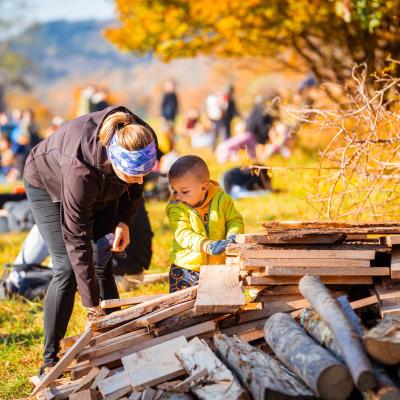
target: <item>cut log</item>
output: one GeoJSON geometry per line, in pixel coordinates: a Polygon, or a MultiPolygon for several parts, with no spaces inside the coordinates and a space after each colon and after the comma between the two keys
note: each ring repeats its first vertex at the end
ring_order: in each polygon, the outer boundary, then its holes
{"type": "Polygon", "coordinates": [[[364,338],[364,344],[367,351],[370,356],[385,365],[394,365],[400,363],[400,316],[388,315],[366,334],[364,338]]]}
{"type": "MultiPolygon", "coordinates": [[[[261,276],[263,277],[255,276],[249,276],[244,279],[244,286],[258,286],[281,285],[291,285],[299,283],[300,277],[298,276],[261,276]]],[[[327,276],[321,277],[321,281],[325,284],[347,284],[351,285],[356,284],[372,284],[372,278],[369,276],[347,276],[343,277],[339,276],[327,276]]]]}
{"type": "Polygon", "coordinates": [[[351,373],[354,382],[360,391],[366,391],[375,387],[376,383],[372,370],[372,366],[365,353],[360,339],[353,327],[351,323],[346,317],[337,301],[333,298],[329,291],[320,281],[318,277],[310,276],[305,276],[300,280],[299,287],[300,291],[308,300],[313,307],[319,314],[321,318],[329,327],[338,345],[341,349],[346,363],[351,373]]]}
{"type": "Polygon", "coordinates": [[[113,308],[117,307],[128,306],[138,304],[161,297],[162,295],[157,294],[155,295],[146,295],[127,298],[117,299],[102,300],[100,304],[101,308],[105,309],[108,308],[113,308]]]}
{"type": "Polygon", "coordinates": [[[81,350],[89,343],[92,336],[92,329],[87,329],[82,335],[74,344],[64,355],[45,377],[38,386],[36,386],[31,395],[32,396],[36,395],[39,391],[47,387],[63,373],[68,366],[78,353],[81,350]]]}
{"type": "Polygon", "coordinates": [[[118,311],[112,313],[102,318],[92,326],[96,329],[101,329],[113,327],[133,319],[138,318],[144,315],[157,310],[164,309],[173,305],[191,300],[193,300],[196,296],[197,286],[193,286],[170,294],[164,295],[158,298],[118,311]]]}
{"type": "Polygon", "coordinates": [[[329,352],[320,346],[312,339],[307,334],[294,320],[290,315],[282,313],[277,313],[268,319],[265,325],[265,339],[280,361],[295,373],[318,395],[324,399],[334,400],[348,398],[353,388],[353,384],[348,370],[345,365],[336,360],[329,352]]]}
{"type": "Polygon", "coordinates": [[[153,386],[185,374],[185,370],[175,355],[175,352],[188,343],[184,335],[176,338],[138,352],[122,358],[122,362],[129,379],[131,385],[135,391],[144,390],[146,386],[153,386]]]}
{"type": "Polygon", "coordinates": [[[215,265],[207,266],[201,266],[200,273],[199,286],[197,292],[197,296],[194,309],[196,314],[235,312],[247,302],[241,289],[239,279],[239,272],[240,268],[237,266],[215,265]]]}
{"type": "Polygon", "coordinates": [[[353,267],[355,268],[347,267],[337,267],[333,268],[315,267],[277,267],[273,266],[271,267],[265,267],[265,274],[268,276],[302,276],[306,275],[321,276],[358,276],[362,277],[375,276],[390,276],[390,269],[387,267],[353,267]]]}
{"type": "Polygon", "coordinates": [[[235,399],[246,399],[246,393],[232,373],[218,358],[207,345],[204,340],[197,338],[193,338],[189,343],[176,353],[178,358],[189,374],[195,373],[199,368],[208,370],[208,378],[206,383],[198,385],[192,388],[192,391],[198,398],[207,400],[212,399],[216,400],[235,399]]]}
{"type": "Polygon", "coordinates": [[[214,343],[220,357],[227,366],[236,373],[241,382],[252,395],[255,400],[274,399],[282,399],[283,395],[289,398],[301,398],[314,397],[314,393],[308,388],[304,384],[295,374],[275,359],[254,347],[251,346],[239,338],[235,337],[231,338],[225,335],[214,335],[214,343]]]}

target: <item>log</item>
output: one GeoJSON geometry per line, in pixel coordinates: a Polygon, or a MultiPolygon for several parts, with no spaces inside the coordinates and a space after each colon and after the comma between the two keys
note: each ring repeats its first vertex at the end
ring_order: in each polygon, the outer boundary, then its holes
{"type": "Polygon", "coordinates": [[[388,315],[373,328],[364,336],[364,344],[369,355],[376,360],[385,365],[394,365],[400,363],[400,316],[388,315]]]}
{"type": "Polygon", "coordinates": [[[341,349],[346,363],[349,368],[351,374],[354,382],[360,391],[366,391],[375,387],[376,381],[374,377],[371,363],[365,353],[360,339],[349,320],[345,316],[338,302],[333,297],[329,291],[320,281],[318,277],[310,276],[305,276],[300,280],[299,285],[300,292],[308,299],[310,303],[330,329],[338,345],[341,349]]]}
{"type": "Polygon", "coordinates": [[[295,321],[290,315],[282,313],[277,313],[268,319],[265,325],[265,339],[277,357],[284,365],[295,373],[318,395],[324,399],[333,400],[346,399],[352,391],[353,385],[349,372],[346,366],[338,361],[333,355],[319,345],[312,339],[306,333],[295,321]]]}
{"type": "Polygon", "coordinates": [[[277,360],[245,342],[239,338],[235,337],[231,338],[225,335],[214,335],[214,344],[219,356],[228,367],[235,372],[241,382],[252,395],[255,400],[262,400],[266,399],[273,400],[282,399],[283,395],[288,398],[305,398],[314,397],[314,393],[292,372],[277,360]]]}
{"type": "Polygon", "coordinates": [[[196,314],[202,314],[232,312],[238,311],[241,306],[245,305],[246,301],[245,297],[241,289],[239,279],[239,266],[213,265],[202,265],[200,271],[200,275],[199,284],[196,301],[194,309],[196,314]]]}
{"type": "Polygon", "coordinates": [[[193,374],[200,368],[207,369],[208,375],[207,382],[198,384],[192,388],[192,391],[198,398],[207,400],[211,399],[218,400],[230,399],[231,400],[248,398],[246,393],[232,373],[218,358],[207,345],[205,341],[196,337],[175,354],[189,374],[193,374]]]}

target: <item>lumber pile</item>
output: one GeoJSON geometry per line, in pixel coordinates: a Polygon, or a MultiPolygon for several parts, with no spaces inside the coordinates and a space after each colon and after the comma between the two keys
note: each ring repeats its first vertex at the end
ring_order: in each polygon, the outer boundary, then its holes
{"type": "Polygon", "coordinates": [[[393,224],[353,224],[349,227],[337,224],[293,224],[294,235],[285,223],[266,224],[266,233],[238,236],[240,243],[227,248],[227,265],[201,266],[199,285],[170,294],[108,300],[101,304],[105,308],[123,307],[97,321],[78,338],[64,338],[60,360],[42,382],[36,382],[31,396],[40,399],[152,399],[265,399],[306,398],[345,399],[362,394],[366,399],[400,399],[400,317],[396,315],[400,307],[400,283],[390,269],[399,262],[391,257],[400,248],[394,233],[400,232],[393,224]],[[244,296],[244,290],[256,290],[256,295],[250,300],[244,296]],[[366,234],[377,235],[372,240],[366,234]]]}

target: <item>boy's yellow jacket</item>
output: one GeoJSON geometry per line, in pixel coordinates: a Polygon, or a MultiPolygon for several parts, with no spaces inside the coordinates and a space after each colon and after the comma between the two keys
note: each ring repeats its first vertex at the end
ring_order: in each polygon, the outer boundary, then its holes
{"type": "MultiPolygon", "coordinates": [[[[232,234],[243,233],[244,228],[243,219],[239,212],[235,208],[231,197],[227,194],[218,186],[216,192],[209,204],[208,222],[205,226],[196,210],[186,204],[178,201],[170,200],[167,206],[167,213],[171,227],[174,233],[174,239],[170,255],[170,262],[178,266],[198,272],[201,265],[212,264],[220,264],[225,262],[225,255],[210,256],[202,250],[202,246],[205,240],[222,240],[232,234]]],[[[214,185],[219,185],[215,182],[209,182],[214,185]]]]}

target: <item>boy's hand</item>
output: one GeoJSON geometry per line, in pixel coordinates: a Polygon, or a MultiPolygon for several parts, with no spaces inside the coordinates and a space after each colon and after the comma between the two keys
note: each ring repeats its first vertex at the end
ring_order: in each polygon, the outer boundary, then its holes
{"type": "Polygon", "coordinates": [[[116,252],[120,252],[124,251],[127,246],[129,245],[130,241],[129,226],[122,222],[120,222],[117,226],[115,230],[115,236],[113,244],[111,251],[116,252]]]}
{"type": "Polygon", "coordinates": [[[222,254],[229,243],[227,240],[219,240],[215,241],[211,241],[206,244],[205,251],[208,254],[213,255],[217,255],[222,254]]]}

